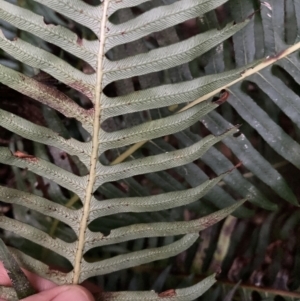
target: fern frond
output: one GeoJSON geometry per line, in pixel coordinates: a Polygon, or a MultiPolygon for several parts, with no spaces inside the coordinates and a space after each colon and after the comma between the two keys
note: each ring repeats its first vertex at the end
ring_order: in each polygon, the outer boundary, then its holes
{"type": "MultiPolygon", "coordinates": [[[[299,109],[298,95],[279,78],[275,68],[281,68],[297,82],[299,82],[296,70],[299,63],[297,52],[300,46],[297,38],[291,41],[292,45],[287,45],[284,41],[284,34],[280,29],[284,28],[285,10],[282,3],[270,3],[270,7],[261,4],[261,11],[263,23],[256,22],[244,28],[233,38],[235,53],[235,59],[237,67],[247,65],[256,56],[263,56],[263,50],[268,58],[261,66],[257,65],[250,72],[247,81],[242,81],[229,88],[230,94],[228,102],[234,109],[270,146],[276,153],[299,168],[299,143],[292,138],[282,129],[278,123],[270,118],[267,108],[277,107],[298,127],[297,113],[299,109]],[[257,30],[263,30],[265,40],[253,43],[257,30]],[[245,85],[251,85],[260,92],[256,97],[245,90],[245,85]]],[[[281,197],[293,204],[297,205],[298,201],[286,181],[280,173],[272,167],[272,163],[265,159],[252,145],[246,135],[241,135],[235,139],[229,138],[223,141],[252,173],[269,186],[281,197]]],[[[233,125],[215,112],[210,112],[203,120],[208,129],[217,135],[233,125]]],[[[253,12],[254,8],[253,4],[231,0],[231,6],[234,17],[237,22],[253,12]]],[[[224,70],[224,66],[220,66],[216,69],[214,65],[208,64],[206,68],[206,76],[224,70]]],[[[292,4],[296,18],[300,14],[295,0],[292,4]]],[[[214,60],[218,59],[220,54],[217,54],[214,60]]]]}
{"type": "MultiPolygon", "coordinates": [[[[220,205],[223,209],[191,221],[173,221],[153,222],[149,219],[142,223],[133,217],[134,223],[122,225],[107,235],[102,232],[94,232],[91,225],[101,218],[100,224],[105,226],[109,217],[124,212],[140,212],[147,216],[148,212],[155,212],[159,218],[164,217],[162,210],[183,206],[196,201],[216,185],[232,167],[217,173],[223,175],[188,190],[168,192],[155,197],[141,191],[139,197],[129,197],[125,194],[114,192],[115,187],[109,182],[126,181],[141,190],[131,176],[146,175],[189,164],[200,158],[217,143],[237,133],[238,129],[234,126],[216,135],[209,135],[201,139],[193,140],[179,149],[143,157],[134,157],[128,161],[113,165],[107,164],[106,152],[154,139],[186,130],[221,104],[208,99],[225,87],[229,87],[257,71],[256,63],[251,62],[247,66],[215,76],[208,76],[182,83],[166,84],[121,96],[111,97],[104,90],[113,83],[135,77],[140,77],[188,63],[216,46],[247,26],[251,21],[247,18],[235,24],[229,22],[223,29],[213,29],[178,42],[142,53],[135,53],[121,59],[115,59],[114,52],[120,45],[128,44],[208,12],[227,1],[221,0],[193,0],[177,1],[171,4],[154,8],[131,20],[116,25],[112,21],[119,10],[147,3],[145,0],[105,0],[99,5],[94,7],[79,0],[35,0],[94,32],[97,39],[91,40],[80,38],[68,28],[44,23],[42,17],[36,13],[0,0],[0,18],[23,31],[27,31],[73,55],[89,68],[89,72],[85,72],[64,58],[19,38],[11,41],[0,31],[0,47],[16,60],[47,73],[65,85],[73,89],[68,95],[33,78],[4,66],[0,66],[0,82],[55,110],[68,118],[74,118],[79,125],[84,141],[72,137],[65,138],[55,129],[34,123],[5,110],[0,110],[0,125],[10,131],[27,139],[55,148],[77,158],[81,165],[80,172],[76,173],[38,156],[42,153],[19,156],[17,152],[5,147],[0,147],[0,163],[26,169],[51,181],[68,190],[69,195],[77,195],[82,204],[73,209],[55,203],[45,197],[4,187],[0,187],[0,196],[3,201],[24,206],[59,220],[72,229],[77,237],[75,241],[67,242],[57,237],[53,238],[37,227],[4,216],[0,217],[1,227],[47,248],[67,259],[74,269],[65,274],[49,270],[40,262],[18,251],[14,251],[22,266],[59,284],[68,283],[80,283],[92,276],[102,275],[177,255],[191,246],[198,239],[198,232],[210,226],[236,210],[245,200],[235,202],[230,199],[220,205]],[[172,236],[168,244],[132,252],[93,262],[87,261],[86,254],[96,248],[144,238],[172,236]],[[170,116],[166,114],[147,122],[113,131],[105,131],[105,122],[112,117],[188,103],[187,107],[170,116]],[[75,89],[81,97],[90,101],[92,108],[86,109],[75,102],[75,89]],[[119,195],[101,202],[97,198],[98,193],[119,195]],[[173,236],[185,235],[174,242],[173,236]]],[[[215,282],[213,275],[199,284],[183,290],[176,290],[173,300],[194,300],[215,282]]],[[[242,194],[244,198],[251,199],[255,194],[264,200],[264,196],[243,181],[246,189],[242,194]]],[[[145,296],[128,293],[122,300],[140,300],[145,296]]],[[[122,295],[104,294],[105,300],[119,300],[122,295]]],[[[160,296],[150,292],[144,295],[156,301],[160,296]]],[[[266,208],[273,208],[267,200],[260,204],[266,208]]],[[[261,61],[261,69],[266,67],[269,61],[261,61]]]]}

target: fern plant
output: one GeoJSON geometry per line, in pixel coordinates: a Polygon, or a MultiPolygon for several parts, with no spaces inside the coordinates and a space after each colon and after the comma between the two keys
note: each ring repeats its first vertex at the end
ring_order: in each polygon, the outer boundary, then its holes
{"type": "MultiPolygon", "coordinates": [[[[263,55],[273,57],[274,63],[228,89],[230,93],[226,107],[221,106],[222,116],[215,111],[205,116],[203,121],[206,127],[216,135],[232,125],[228,121],[242,122],[244,134],[236,138],[227,138],[222,141],[243,163],[252,172],[244,175],[262,191],[280,206],[281,212],[269,214],[259,211],[259,215],[250,220],[242,221],[235,226],[232,233],[228,233],[228,226],[225,221],[223,228],[230,241],[229,246],[220,234],[218,245],[215,234],[221,229],[217,225],[213,230],[209,229],[202,234],[205,241],[200,244],[194,260],[193,271],[202,275],[212,270],[212,266],[219,265],[222,269],[221,279],[235,282],[243,279],[242,292],[249,282],[254,286],[249,289],[249,297],[238,294],[234,298],[250,300],[255,285],[259,285],[258,293],[263,297],[267,295],[270,287],[278,289],[277,294],[284,298],[291,296],[298,298],[299,277],[298,254],[298,214],[297,201],[291,190],[297,191],[298,183],[294,183],[293,179],[298,177],[299,170],[291,165],[297,166],[299,157],[298,120],[297,116],[299,101],[298,84],[299,52],[284,57],[276,56],[291,47],[298,50],[299,27],[295,25],[299,19],[299,7],[297,1],[278,2],[274,1],[263,2],[230,0],[223,9],[229,11],[236,22],[256,12],[253,22],[233,36],[232,45],[234,52],[235,66],[239,67],[263,55]],[[287,252],[295,254],[288,263],[287,252]],[[289,200],[291,204],[281,203],[281,198],[289,200]],[[255,224],[260,217],[264,218],[261,225],[255,224]],[[276,242],[283,243],[273,251],[276,242]],[[289,189],[283,178],[288,179],[289,189]],[[268,254],[269,248],[273,250],[272,255],[268,254]],[[290,293],[288,289],[297,290],[290,293]],[[261,180],[265,185],[256,179],[261,180]],[[293,240],[292,232],[295,236],[293,240]]],[[[231,45],[225,44],[223,49],[208,53],[205,62],[205,74],[220,73],[227,68],[224,58],[231,45]]],[[[222,172],[227,164],[226,159],[216,150],[211,149],[202,159],[216,172],[222,172]]],[[[220,26],[214,12],[201,18],[201,24],[214,27],[220,26]]],[[[214,293],[203,297],[199,300],[219,300],[225,296],[220,297],[220,284],[214,293]]],[[[224,181],[236,191],[235,184],[242,182],[229,176],[224,181]]],[[[186,136],[195,140],[200,139],[198,134],[186,133],[186,136]]]]}
{"type": "MultiPolygon", "coordinates": [[[[188,164],[202,156],[216,143],[239,132],[235,126],[217,136],[210,135],[178,150],[171,150],[146,157],[135,157],[122,163],[127,154],[110,165],[106,153],[112,151],[167,135],[180,133],[223,103],[223,97],[213,103],[210,98],[229,86],[270,65],[276,60],[297,50],[297,45],[276,58],[254,63],[234,70],[194,79],[187,82],[163,85],[115,97],[111,97],[105,93],[105,88],[113,83],[117,86],[120,81],[135,77],[139,77],[187,63],[216,46],[249,24],[248,18],[236,24],[230,23],[220,30],[214,29],[168,46],[119,59],[117,53],[118,46],[132,43],[153,33],[161,31],[208,12],[223,4],[225,0],[199,1],[191,0],[179,1],[149,10],[137,17],[119,24],[113,23],[115,15],[128,8],[146,5],[146,0],[105,0],[97,6],[91,6],[81,1],[35,0],[67,18],[91,30],[96,38],[92,40],[82,39],[65,26],[46,24],[41,16],[34,12],[12,4],[4,0],[0,0],[0,18],[14,26],[30,33],[56,46],[82,60],[88,72],[84,72],[51,52],[18,38],[12,41],[0,33],[0,47],[11,56],[25,64],[49,74],[60,82],[77,91],[92,103],[92,108],[84,108],[65,93],[4,65],[0,65],[0,82],[70,118],[76,119],[86,140],[66,138],[54,130],[34,123],[2,109],[0,125],[10,131],[27,139],[62,150],[77,160],[80,171],[76,174],[37,156],[4,147],[0,148],[0,162],[16,167],[25,168],[56,183],[81,200],[82,206],[76,210],[40,196],[6,187],[0,187],[1,201],[22,205],[65,223],[74,231],[76,238],[71,242],[52,237],[33,226],[4,216],[0,217],[0,224],[3,229],[13,232],[66,258],[73,267],[69,274],[50,270],[48,266],[18,250],[11,249],[21,266],[59,284],[70,283],[76,284],[96,275],[103,275],[149,262],[174,256],[189,248],[197,239],[201,230],[212,225],[236,210],[246,199],[234,203],[227,207],[196,220],[147,223],[135,223],[111,230],[108,234],[92,231],[92,223],[102,218],[128,212],[155,212],[190,204],[196,201],[217,185],[230,171],[193,188],[165,193],[154,196],[128,197],[116,197],[100,201],[96,197],[98,192],[108,195],[114,188],[110,183],[143,174],[150,174],[188,164]],[[185,235],[181,238],[164,246],[136,251],[93,262],[87,261],[85,255],[93,249],[147,237],[160,237],[185,235]],[[105,122],[122,115],[174,106],[179,105],[180,109],[175,113],[127,128],[110,131],[105,130],[105,122]]],[[[172,300],[195,300],[216,281],[212,275],[201,282],[188,288],[175,290],[171,295],[172,300]]],[[[104,300],[157,300],[164,296],[151,291],[139,292],[103,293],[100,297],[104,300]]],[[[269,201],[259,202],[256,194],[247,189],[245,195],[248,199],[264,207],[272,207],[269,201]]],[[[2,296],[11,300],[17,299],[11,290],[3,289],[2,296]]]]}

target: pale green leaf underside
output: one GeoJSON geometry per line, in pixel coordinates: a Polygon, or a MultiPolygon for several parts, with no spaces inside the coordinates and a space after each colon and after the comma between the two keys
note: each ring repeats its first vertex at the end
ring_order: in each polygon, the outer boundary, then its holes
{"type": "Polygon", "coordinates": [[[90,75],[85,74],[68,64],[63,60],[52,54],[46,51],[32,45],[20,39],[13,41],[8,41],[0,30],[0,47],[4,50],[9,53],[17,59],[35,68],[43,70],[67,85],[85,94],[92,99],[93,95],[93,88],[96,83],[96,79],[94,74],[90,75]]]}
{"type": "Polygon", "coordinates": [[[61,113],[67,117],[71,118],[75,118],[82,123],[84,127],[88,129],[92,129],[92,116],[91,112],[84,110],[65,94],[59,91],[54,88],[50,87],[22,74],[4,66],[0,64],[0,72],[1,82],[6,85],[42,103],[51,107],[61,113]]]}
{"type": "Polygon", "coordinates": [[[107,200],[109,201],[94,202],[91,208],[90,218],[93,220],[100,217],[118,213],[127,212],[149,212],[168,209],[189,204],[199,199],[203,196],[222,179],[229,173],[225,173],[211,180],[209,180],[198,186],[197,187],[181,191],[172,192],[153,196],[143,197],[138,197],[113,199],[107,200]]]}
{"type": "MultiPolygon", "coordinates": [[[[200,296],[207,290],[216,282],[214,274],[196,284],[188,288],[178,289],[174,290],[172,297],[166,297],[163,299],[170,301],[191,301],[200,296]]],[[[131,292],[103,293],[101,298],[108,301],[137,301],[141,300],[154,301],[161,301],[162,297],[157,293],[153,291],[141,291],[137,292],[131,292]]],[[[0,287],[0,294],[8,301],[16,301],[18,300],[16,296],[15,292],[12,288],[4,287],[0,287]]]]}
{"type": "MultiPolygon", "coordinates": [[[[166,246],[138,251],[127,254],[117,256],[97,262],[90,263],[82,259],[82,272],[80,278],[80,282],[82,282],[93,275],[102,275],[123,269],[170,257],[179,254],[191,246],[196,241],[199,236],[198,233],[184,235],[184,237],[166,246]]],[[[44,277],[58,284],[63,284],[70,283],[73,276],[73,271],[67,274],[55,271],[56,270],[51,271],[48,266],[39,261],[38,261],[15,249],[11,249],[17,260],[23,267],[30,271],[35,272],[44,277]]]]}
{"type": "MultiPolygon", "coordinates": [[[[85,252],[92,248],[131,240],[145,237],[168,236],[180,235],[190,233],[196,233],[212,225],[231,213],[239,207],[244,201],[240,201],[233,205],[204,217],[196,220],[185,222],[175,222],[140,224],[136,224],[132,226],[125,227],[114,230],[113,229],[107,237],[100,233],[95,233],[87,230],[86,239],[85,252]]],[[[71,263],[74,259],[74,254],[73,254],[76,244],[74,243],[67,243],[57,238],[53,239],[46,233],[31,226],[3,216],[0,219],[0,224],[2,228],[20,235],[37,243],[41,243],[47,248],[67,258],[71,263]]],[[[77,234],[78,230],[74,229],[77,234]]]]}
{"type": "MultiPolygon", "coordinates": [[[[136,92],[129,94],[130,95],[116,97],[111,99],[105,96],[102,98],[102,116],[103,120],[109,117],[120,115],[123,113],[125,106],[127,112],[130,113],[148,109],[163,107],[187,102],[191,99],[196,99],[201,97],[212,91],[214,91],[239,78],[241,74],[245,69],[245,68],[240,68],[233,71],[226,72],[210,76],[211,75],[205,76],[192,80],[186,82],[169,85],[165,85],[136,92]]],[[[245,67],[250,69],[251,65],[245,67]]]]}
{"type": "Polygon", "coordinates": [[[99,139],[101,146],[101,150],[105,150],[125,146],[137,142],[142,141],[146,135],[150,139],[154,139],[162,136],[169,135],[182,130],[190,126],[200,119],[209,112],[219,106],[209,101],[207,101],[199,104],[190,109],[185,111],[162,119],[150,121],[148,122],[131,128],[113,132],[114,133],[101,133],[99,139]]]}
{"type": "Polygon", "coordinates": [[[74,260],[74,251],[76,247],[74,243],[68,243],[64,241],[57,238],[52,238],[46,233],[34,227],[12,219],[4,216],[0,216],[0,226],[4,229],[12,232],[17,234],[38,244],[42,244],[45,247],[70,260],[74,260]]]}
{"type": "Polygon", "coordinates": [[[65,139],[55,132],[47,128],[40,126],[36,125],[21,118],[13,114],[0,109],[0,125],[15,133],[20,135],[28,139],[39,142],[43,144],[50,144],[72,155],[76,155],[81,157],[82,161],[87,165],[89,160],[89,152],[91,148],[91,143],[83,143],[71,138],[69,139],[65,139]]]}
{"type": "MultiPolygon", "coordinates": [[[[103,60],[103,84],[104,86],[114,81],[130,77],[142,75],[176,66],[187,62],[199,56],[229,37],[248,23],[246,22],[235,25],[229,25],[221,30],[213,30],[178,43],[177,47],[168,46],[151,51],[145,54],[141,54],[115,62],[109,60],[105,58],[103,60]]],[[[96,79],[95,74],[86,75],[54,55],[49,53],[22,40],[10,41],[0,31],[0,47],[9,53],[17,59],[35,68],[38,68],[50,74],[59,80],[93,99],[95,96],[93,89],[96,83],[96,79]]]]}
{"type": "Polygon", "coordinates": [[[28,10],[9,3],[3,0],[0,0],[0,18],[23,30],[25,30],[43,39],[48,42],[52,43],[86,61],[94,68],[96,67],[97,57],[97,41],[89,41],[85,39],[80,40],[77,35],[68,29],[59,25],[58,26],[50,25],[46,25],[42,16],[36,14],[28,10]]]}
{"type": "Polygon", "coordinates": [[[108,24],[107,41],[105,49],[108,50],[118,45],[131,42],[143,37],[148,34],[159,31],[203,14],[217,7],[226,2],[226,0],[211,1],[209,0],[187,0],[185,1],[179,1],[164,7],[155,8],[134,19],[118,25],[108,24]]]}
{"type": "Polygon", "coordinates": [[[112,62],[104,59],[104,72],[103,83],[106,85],[114,81],[134,76],[138,76],[161,70],[170,68],[190,61],[217,45],[231,36],[236,32],[245,26],[249,22],[245,22],[234,25],[230,24],[223,29],[219,30],[213,30],[193,37],[184,41],[177,43],[177,47],[167,46],[153,50],[145,54],[140,54],[116,62],[112,62]]]}
{"type": "MultiPolygon", "coordinates": [[[[67,28],[45,24],[42,17],[35,13],[0,0],[0,18],[55,45],[79,58],[92,67],[91,75],[84,73],[57,56],[22,39],[10,41],[0,31],[0,47],[20,62],[48,73],[64,84],[80,92],[92,102],[94,108],[86,110],[79,106],[71,98],[52,87],[47,86],[8,67],[0,66],[0,82],[50,107],[69,118],[75,118],[87,132],[88,141],[80,142],[73,138],[65,139],[53,130],[33,123],[0,109],[0,125],[12,132],[30,140],[54,147],[78,158],[89,173],[78,176],[46,160],[33,156],[21,157],[4,147],[0,147],[0,162],[29,170],[36,174],[55,182],[80,198],[83,207],[74,211],[42,197],[9,188],[0,187],[0,197],[3,201],[24,206],[61,221],[73,228],[78,240],[68,243],[60,239],[51,237],[46,233],[34,227],[6,217],[0,216],[0,224],[2,228],[16,233],[53,251],[69,260],[75,269],[67,274],[51,272],[45,265],[19,251],[13,251],[22,266],[60,284],[81,282],[92,276],[102,275],[177,255],[187,249],[197,240],[199,231],[215,223],[238,208],[244,201],[237,202],[233,205],[196,220],[170,222],[135,224],[114,229],[106,237],[101,233],[92,232],[87,226],[96,219],[124,212],[156,212],[189,204],[198,200],[212,189],[226,174],[220,176],[191,189],[161,194],[157,196],[118,198],[97,201],[93,193],[113,188],[110,182],[122,180],[138,175],[148,174],[181,166],[197,160],[218,142],[238,132],[237,128],[232,128],[218,136],[210,135],[184,148],[147,157],[135,159],[111,166],[100,163],[99,158],[105,151],[180,132],[197,122],[219,105],[209,99],[215,93],[241,79],[244,72],[253,65],[214,76],[208,76],[182,83],[164,85],[113,98],[103,94],[103,89],[112,82],[165,70],[191,61],[219,44],[247,25],[249,20],[234,25],[230,23],[221,30],[213,29],[172,45],[113,61],[107,53],[116,46],[132,42],[205,13],[226,2],[222,0],[186,0],[152,9],[140,16],[121,24],[113,24],[108,20],[117,10],[145,3],[145,0],[105,0],[99,6],[93,7],[79,0],[35,0],[95,32],[98,39],[92,40],[81,39],[67,28]],[[117,256],[97,262],[86,262],[83,256],[89,249],[139,238],[185,235],[173,243],[117,256]],[[195,101],[203,98],[200,103],[179,113],[114,132],[105,132],[100,125],[109,117],[195,101]]],[[[167,300],[193,300],[199,296],[215,282],[213,276],[189,288],[175,291],[177,295],[167,300]]],[[[108,300],[158,300],[157,294],[149,292],[136,297],[134,293],[104,296],[108,300]]]]}
{"type": "Polygon", "coordinates": [[[79,213],[75,210],[69,209],[64,206],[50,201],[44,198],[28,193],[19,191],[15,189],[7,188],[0,185],[0,197],[4,202],[9,203],[21,205],[44,214],[52,217],[61,221],[63,221],[67,224],[76,232],[78,232],[78,221],[79,213]]]}
{"type": "Polygon", "coordinates": [[[224,138],[237,132],[238,128],[234,128],[219,136],[210,135],[189,147],[175,151],[163,154],[130,161],[111,166],[99,166],[96,173],[95,184],[95,190],[100,185],[105,182],[116,180],[133,176],[147,172],[154,172],[171,168],[189,163],[200,157],[212,146],[224,138]]]}
{"type": "Polygon", "coordinates": [[[124,301],[136,301],[140,300],[153,301],[159,301],[163,300],[172,301],[191,301],[198,297],[202,295],[202,293],[209,289],[216,281],[215,279],[215,275],[211,275],[200,282],[188,288],[174,290],[174,291],[171,297],[165,297],[163,298],[153,291],[149,292],[120,292],[116,293],[104,294],[105,300],[124,301]]]}
{"type": "Polygon", "coordinates": [[[181,253],[193,244],[199,236],[198,232],[191,234],[187,234],[182,238],[166,246],[151,249],[147,250],[138,251],[123,255],[116,256],[112,258],[103,260],[104,261],[90,263],[84,261],[82,265],[82,273],[80,278],[82,283],[86,278],[93,276],[101,275],[142,264],[148,263],[153,261],[171,257],[181,253]]]}
{"type": "MultiPolygon", "coordinates": [[[[38,2],[55,10],[61,14],[91,29],[97,34],[100,29],[100,24],[103,12],[102,5],[95,7],[87,4],[82,1],[78,0],[35,0],[38,2]]],[[[113,0],[112,2],[117,2],[117,0],[113,0]]]]}
{"type": "Polygon", "coordinates": [[[4,147],[0,147],[0,162],[6,164],[13,165],[22,168],[27,168],[32,171],[40,175],[57,182],[62,186],[68,189],[77,193],[81,196],[83,194],[82,190],[83,190],[86,184],[87,178],[77,176],[47,161],[37,158],[36,159],[30,158],[19,158],[13,155],[9,149],[4,147]]]}
{"type": "Polygon", "coordinates": [[[219,221],[230,214],[238,208],[242,204],[246,201],[242,200],[231,206],[196,220],[177,222],[166,222],[147,224],[135,224],[131,226],[123,227],[116,229],[111,231],[109,235],[105,236],[103,234],[87,231],[87,237],[86,241],[85,252],[92,248],[102,246],[109,244],[114,244],[135,239],[146,237],[169,236],[180,235],[188,233],[195,233],[200,231],[210,226],[219,221]]]}

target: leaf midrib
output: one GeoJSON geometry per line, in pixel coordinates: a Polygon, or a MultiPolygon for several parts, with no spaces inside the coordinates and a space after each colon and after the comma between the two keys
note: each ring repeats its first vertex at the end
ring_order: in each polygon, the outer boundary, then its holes
{"type": "Polygon", "coordinates": [[[92,137],[92,148],[90,166],[90,170],[88,178],[88,184],[85,193],[85,197],[82,215],[79,230],[78,241],[74,265],[73,284],[78,284],[81,272],[81,263],[83,258],[83,254],[85,242],[85,237],[88,221],[90,210],[90,204],[92,199],[94,187],[96,176],[96,168],[98,161],[98,153],[100,144],[98,140],[100,128],[101,102],[102,93],[103,75],[103,66],[105,55],[105,51],[106,29],[108,18],[108,9],[110,0],[105,0],[103,4],[102,18],[99,37],[100,37],[98,54],[97,58],[98,60],[96,72],[96,78],[94,106],[94,123],[92,137]]]}

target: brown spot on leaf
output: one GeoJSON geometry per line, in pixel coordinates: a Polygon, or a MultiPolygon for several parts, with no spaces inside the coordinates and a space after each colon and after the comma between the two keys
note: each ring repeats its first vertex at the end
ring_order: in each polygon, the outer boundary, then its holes
{"type": "Polygon", "coordinates": [[[243,164],[244,163],[241,162],[237,163],[234,167],[227,171],[230,172],[242,166],[243,164]]]}
{"type": "Polygon", "coordinates": [[[170,290],[165,291],[157,295],[160,297],[163,298],[176,296],[176,293],[174,289],[170,289],[170,290]]]}
{"type": "Polygon", "coordinates": [[[31,78],[23,75],[19,75],[20,80],[31,86],[36,90],[40,90],[39,94],[26,91],[26,96],[4,85],[0,84],[0,94],[2,98],[0,104],[0,108],[15,114],[32,122],[39,125],[45,125],[45,121],[41,109],[39,102],[49,106],[58,111],[67,117],[76,118],[80,121],[86,120],[88,123],[92,123],[92,111],[87,111],[79,106],[65,94],[56,88],[58,81],[54,78],[43,72],[42,72],[31,78]],[[46,98],[45,95],[49,95],[46,98]]]}
{"type": "Polygon", "coordinates": [[[256,10],[247,17],[246,19],[250,19],[250,21],[255,14],[260,12],[260,9],[258,9],[256,10]]]}
{"type": "Polygon", "coordinates": [[[278,60],[284,55],[285,51],[285,50],[282,51],[274,55],[270,56],[269,55],[266,59],[267,63],[269,61],[276,61],[278,60]]]}
{"type": "Polygon", "coordinates": [[[19,158],[23,159],[27,159],[31,161],[37,161],[37,158],[35,156],[24,153],[20,151],[17,151],[13,153],[13,156],[19,158]]]}
{"type": "Polygon", "coordinates": [[[90,90],[92,89],[90,89],[80,81],[76,81],[69,84],[69,85],[76,90],[80,92],[89,98],[90,100],[93,99],[93,91],[90,90]]]}
{"type": "Polygon", "coordinates": [[[220,98],[213,102],[219,105],[223,104],[228,98],[230,94],[229,93],[227,90],[222,90],[221,95],[222,96],[218,97],[220,98]]]}

